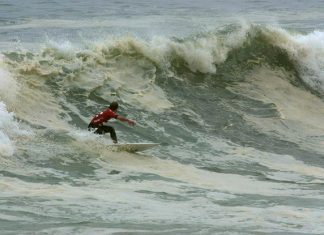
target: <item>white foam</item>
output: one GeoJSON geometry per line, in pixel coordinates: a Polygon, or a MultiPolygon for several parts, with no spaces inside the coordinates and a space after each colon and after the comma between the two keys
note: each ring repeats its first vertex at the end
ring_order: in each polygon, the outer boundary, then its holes
{"type": "MultiPolygon", "coordinates": [[[[221,168],[231,168],[235,165],[240,167],[253,164],[263,166],[269,169],[271,171],[263,171],[260,169],[256,169],[257,173],[259,171],[268,178],[283,182],[316,183],[321,184],[324,180],[324,169],[318,166],[309,164],[297,159],[293,156],[285,154],[279,154],[263,151],[250,147],[244,147],[234,143],[220,139],[215,139],[215,137],[206,135],[198,137],[204,144],[209,144],[219,152],[209,153],[200,153],[198,161],[202,161],[202,164],[207,164],[209,161],[212,166],[217,162],[217,166],[221,168]]],[[[183,151],[183,156],[177,152],[177,155],[180,155],[181,159],[185,159],[191,153],[183,151]]]]}
{"type": "Polygon", "coordinates": [[[7,135],[5,135],[1,130],[0,133],[0,156],[9,156],[13,155],[14,151],[14,145],[7,135]]]}
{"type": "Polygon", "coordinates": [[[242,23],[241,28],[237,31],[229,34],[224,37],[220,37],[219,35],[211,34],[201,37],[190,39],[186,39],[181,42],[162,37],[153,37],[151,41],[146,42],[137,38],[131,37],[126,37],[119,39],[115,39],[107,45],[115,47],[129,53],[134,50],[144,55],[156,63],[163,67],[170,66],[170,63],[175,55],[179,57],[185,61],[189,69],[194,72],[209,73],[216,74],[216,64],[222,63],[226,60],[228,52],[234,48],[239,47],[244,41],[250,26],[242,23]]]}
{"type": "Polygon", "coordinates": [[[43,50],[43,52],[53,52],[52,55],[59,60],[63,58],[69,60],[74,60],[76,59],[75,55],[78,50],[80,49],[76,48],[76,45],[67,40],[61,41],[56,41],[48,39],[47,45],[46,46],[43,50]]]}
{"type": "MultiPolygon", "coordinates": [[[[19,124],[15,118],[14,119],[15,115],[13,112],[8,112],[6,106],[3,102],[0,101],[0,156],[11,156],[15,153],[16,147],[16,143],[21,137],[28,136],[32,135],[32,132],[30,130],[21,128],[19,124]]],[[[1,159],[2,161],[6,161],[6,159],[1,159]]]]}
{"type": "Polygon", "coordinates": [[[89,83],[89,75],[82,75],[77,78],[79,85],[94,88],[101,87],[95,91],[102,93],[103,98],[110,95],[112,100],[117,96],[122,100],[133,105],[158,113],[174,106],[168,98],[164,91],[155,83],[156,71],[156,64],[165,71],[172,73],[171,63],[174,59],[183,60],[188,68],[193,72],[210,73],[216,73],[216,65],[225,61],[227,57],[228,52],[234,48],[239,47],[244,41],[248,27],[241,27],[241,30],[227,35],[223,38],[214,34],[207,35],[199,38],[186,39],[181,42],[167,38],[161,37],[154,37],[149,42],[132,36],[118,38],[113,38],[103,42],[95,42],[91,51],[86,52],[89,58],[86,63],[109,64],[110,66],[100,67],[101,69],[96,71],[96,74],[91,74],[91,83],[89,83]],[[121,56],[115,57],[108,56],[113,49],[117,49],[121,52],[121,56]],[[142,54],[144,58],[128,56],[135,53],[142,54]]]}
{"type": "MultiPolygon", "coordinates": [[[[316,208],[307,209],[290,206],[274,206],[270,204],[258,205],[262,201],[255,201],[256,205],[252,204],[248,206],[222,206],[215,202],[219,194],[208,193],[207,197],[203,194],[199,197],[199,191],[195,188],[195,195],[191,195],[190,191],[186,189],[184,184],[170,183],[167,189],[161,181],[146,182],[148,181],[128,181],[116,179],[112,177],[99,180],[89,180],[80,186],[74,186],[67,184],[49,184],[25,182],[17,178],[3,177],[0,180],[0,188],[3,198],[11,197],[24,196],[24,200],[32,199],[31,203],[27,203],[23,206],[11,207],[12,210],[27,211],[34,213],[39,216],[48,216],[55,218],[72,215],[74,220],[83,220],[90,216],[97,221],[104,221],[110,223],[125,221],[136,223],[172,223],[185,223],[215,225],[215,222],[224,226],[250,227],[259,231],[287,231],[304,232],[315,231],[320,234],[324,231],[322,227],[317,225],[323,223],[323,210],[316,208]],[[170,194],[175,196],[179,196],[186,200],[170,200],[162,196],[170,194]],[[173,187],[178,188],[179,192],[172,190],[173,187]],[[35,197],[43,199],[35,202],[35,197]],[[82,214],[76,213],[82,211],[82,214]]],[[[54,231],[62,232],[67,231],[62,228],[54,231]]],[[[28,218],[20,217],[24,221],[29,221],[28,218]]]]}
{"type": "Polygon", "coordinates": [[[292,185],[283,183],[277,183],[261,181],[253,177],[233,174],[227,174],[219,173],[198,169],[196,167],[185,165],[169,160],[163,160],[155,158],[149,158],[141,156],[135,156],[123,153],[112,154],[106,153],[102,159],[109,162],[109,166],[121,171],[130,172],[142,172],[156,174],[168,178],[186,183],[195,187],[200,187],[206,189],[218,190],[222,192],[236,194],[249,194],[285,196],[298,195],[302,197],[308,193],[307,197],[318,197],[316,191],[312,192],[308,191],[306,193],[292,185]]]}
{"type": "Polygon", "coordinates": [[[3,101],[10,105],[14,103],[16,100],[17,93],[19,92],[19,87],[17,82],[13,77],[9,71],[7,69],[4,63],[4,57],[1,53],[0,55],[0,101],[3,101]]]}
{"type": "Polygon", "coordinates": [[[324,169],[320,167],[308,165],[302,161],[296,160],[293,156],[287,155],[281,155],[272,153],[268,153],[256,150],[256,149],[247,147],[243,148],[238,146],[239,147],[227,150],[229,154],[236,156],[237,159],[246,159],[248,160],[264,166],[272,170],[275,170],[276,172],[269,173],[270,178],[279,179],[283,181],[305,182],[309,182],[311,180],[306,180],[306,177],[313,177],[320,180],[321,183],[324,178],[324,169]]]}
{"type": "Polygon", "coordinates": [[[299,65],[297,68],[301,74],[304,81],[310,86],[314,89],[323,93],[324,91],[324,32],[320,31],[315,31],[305,35],[297,34],[292,34],[282,29],[278,28],[269,27],[271,33],[266,33],[267,37],[276,45],[286,50],[290,56],[292,60],[296,61],[299,65]]]}
{"type": "Polygon", "coordinates": [[[287,72],[279,70],[274,71],[270,68],[265,67],[261,67],[250,74],[246,77],[246,81],[242,83],[238,83],[237,86],[231,88],[231,91],[246,95],[251,98],[260,100],[266,103],[275,105],[280,117],[273,117],[265,118],[252,115],[245,113],[244,117],[247,121],[251,122],[262,131],[280,138],[284,138],[296,143],[305,149],[309,149],[320,153],[324,153],[323,137],[324,129],[323,123],[324,109],[324,105],[321,99],[307,91],[294,86],[288,80],[291,75],[287,72]]]}
{"type": "MultiPolygon", "coordinates": [[[[172,183],[164,184],[162,180],[159,184],[159,189],[174,194],[181,194],[178,188],[184,186],[195,187],[222,192],[226,195],[239,194],[251,194],[281,196],[295,196],[317,198],[319,193],[315,191],[305,191],[293,185],[282,182],[276,183],[274,182],[262,181],[250,176],[212,172],[196,168],[196,167],[179,163],[175,161],[156,158],[150,156],[130,154],[126,152],[112,152],[104,146],[110,144],[109,140],[97,136],[84,131],[77,131],[69,134],[76,138],[75,145],[82,149],[102,155],[101,157],[92,159],[102,167],[97,171],[99,178],[103,179],[107,178],[107,172],[112,169],[128,174],[155,174],[178,182],[174,185],[172,183]]],[[[276,175],[284,181],[291,175],[295,173],[295,177],[290,177],[291,181],[305,182],[304,176],[312,176],[318,179],[324,179],[324,171],[317,167],[308,166],[302,162],[294,159],[293,157],[261,152],[251,148],[243,148],[223,143],[220,148],[231,157],[229,161],[233,161],[255,162],[276,171],[286,173],[283,175],[276,175]]],[[[145,182],[145,189],[154,191],[157,190],[155,183],[145,182]]],[[[191,155],[184,151],[183,155],[191,155]]],[[[135,190],[137,186],[130,185],[135,190]]],[[[139,191],[143,185],[138,185],[139,191]]],[[[211,156],[214,160],[218,158],[211,156]]],[[[223,155],[223,162],[225,160],[223,155]]]]}
{"type": "Polygon", "coordinates": [[[9,156],[13,155],[15,148],[14,143],[10,140],[9,136],[9,132],[13,130],[14,131],[17,127],[13,120],[13,114],[8,112],[4,103],[0,101],[0,156],[9,156]]]}

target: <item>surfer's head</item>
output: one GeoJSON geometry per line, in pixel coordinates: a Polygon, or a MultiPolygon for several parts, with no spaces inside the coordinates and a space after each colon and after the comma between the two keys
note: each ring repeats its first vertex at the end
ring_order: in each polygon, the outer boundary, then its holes
{"type": "Polygon", "coordinates": [[[111,110],[116,111],[118,108],[118,103],[114,101],[114,102],[111,103],[109,107],[111,110]]]}

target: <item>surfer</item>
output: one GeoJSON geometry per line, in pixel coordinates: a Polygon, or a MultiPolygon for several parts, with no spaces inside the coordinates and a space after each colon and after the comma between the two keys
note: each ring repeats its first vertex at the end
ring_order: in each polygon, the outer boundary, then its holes
{"type": "Polygon", "coordinates": [[[114,118],[124,122],[128,122],[128,124],[132,126],[135,125],[135,122],[131,120],[119,115],[116,113],[118,109],[118,103],[116,102],[112,102],[109,107],[109,108],[105,110],[94,116],[88,126],[88,130],[92,132],[93,128],[95,129],[94,133],[97,134],[104,134],[108,132],[110,133],[111,138],[115,144],[116,142],[117,144],[117,136],[115,130],[112,126],[103,125],[104,122],[106,122],[112,118],[114,118]]]}

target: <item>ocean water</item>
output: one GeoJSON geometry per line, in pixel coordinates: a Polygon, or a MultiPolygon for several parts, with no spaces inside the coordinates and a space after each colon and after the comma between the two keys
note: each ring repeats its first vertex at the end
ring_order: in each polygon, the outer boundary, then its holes
{"type": "Polygon", "coordinates": [[[324,0],[279,1],[273,0],[212,1],[170,0],[112,1],[12,0],[0,2],[0,234],[235,234],[254,235],[269,234],[324,234],[324,0]],[[92,116],[107,107],[112,100],[120,103],[120,114],[136,121],[137,125],[132,127],[117,121],[110,122],[117,131],[120,142],[159,142],[160,146],[141,153],[113,152],[108,147],[111,141],[109,136],[97,136],[87,131],[87,126],[92,116]]]}

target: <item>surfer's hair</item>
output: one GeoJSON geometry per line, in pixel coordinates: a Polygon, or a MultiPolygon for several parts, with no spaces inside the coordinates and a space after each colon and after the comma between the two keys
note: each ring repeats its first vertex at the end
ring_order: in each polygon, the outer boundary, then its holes
{"type": "Polygon", "coordinates": [[[115,111],[116,110],[118,109],[118,103],[115,101],[111,103],[109,107],[110,109],[115,111]]]}

